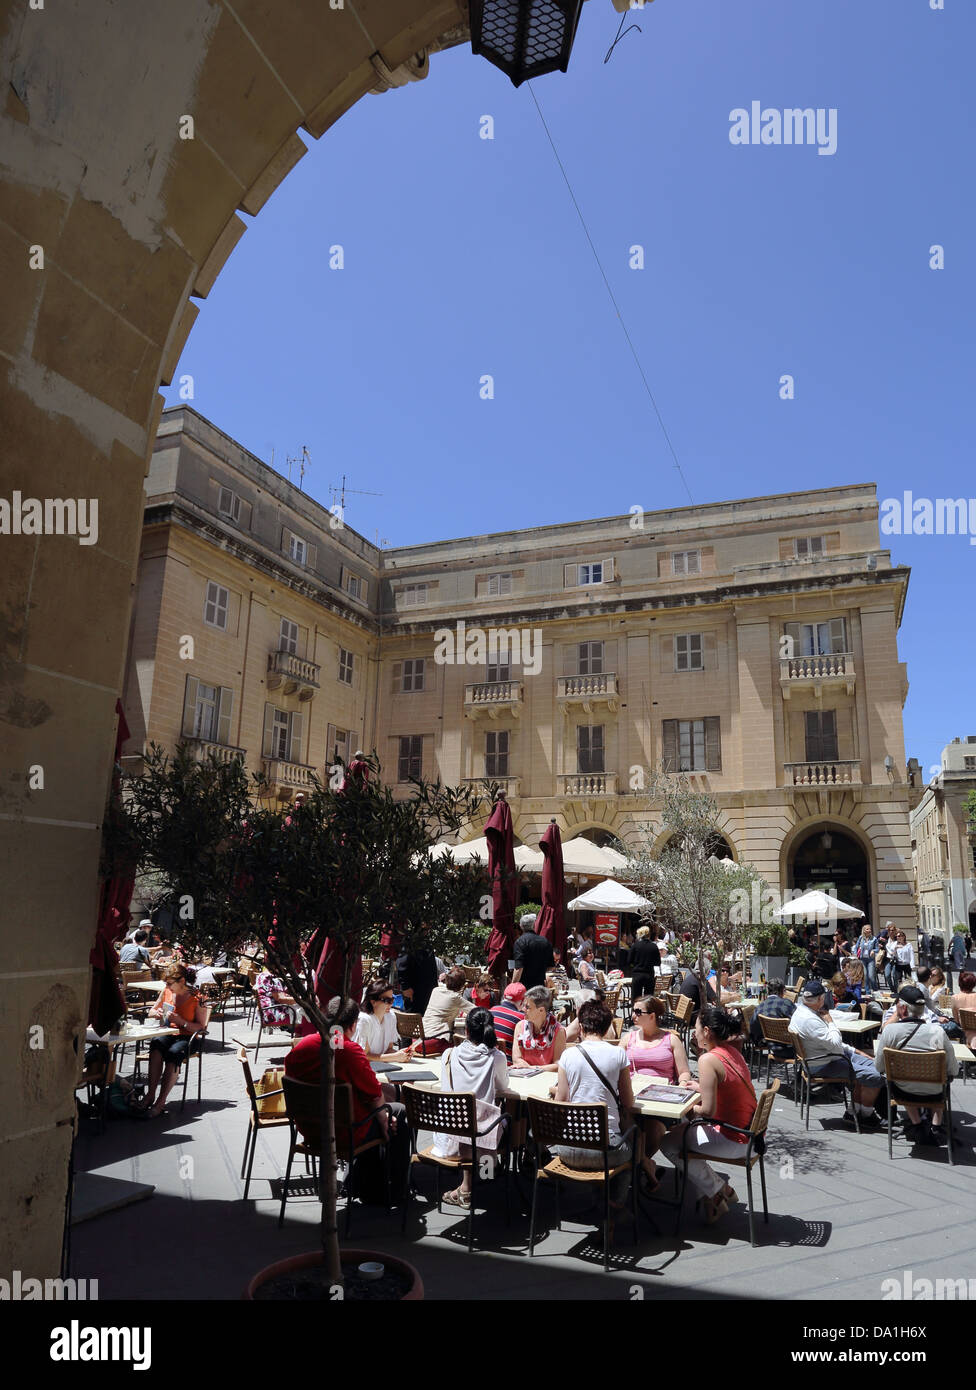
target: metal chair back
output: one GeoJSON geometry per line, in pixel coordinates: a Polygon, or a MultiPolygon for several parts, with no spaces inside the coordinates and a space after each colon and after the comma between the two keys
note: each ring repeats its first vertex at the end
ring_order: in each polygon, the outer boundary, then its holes
{"type": "Polygon", "coordinates": [[[456,1136],[469,1142],[475,1148],[477,1144],[477,1121],[476,1098],[473,1093],[427,1091],[411,1085],[404,1085],[401,1093],[406,1109],[408,1122],[414,1134],[423,1131],[456,1136]]]}
{"type": "Polygon", "coordinates": [[[609,1146],[608,1113],[606,1103],[576,1104],[542,1100],[529,1096],[527,1100],[533,1138],[540,1147],[549,1148],[559,1145],[605,1152],[609,1146]]]}

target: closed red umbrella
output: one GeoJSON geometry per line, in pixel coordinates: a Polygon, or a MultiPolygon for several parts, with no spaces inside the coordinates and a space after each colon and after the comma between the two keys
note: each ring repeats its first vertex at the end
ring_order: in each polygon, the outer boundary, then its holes
{"type": "Polygon", "coordinates": [[[562,848],[560,832],[556,820],[552,819],[540,841],[539,847],[545,858],[542,875],[542,907],[536,927],[537,933],[551,941],[553,948],[563,954],[566,946],[566,931],[564,911],[564,881],[562,848]]]}
{"type": "Polygon", "coordinates": [[[488,845],[488,872],[491,885],[493,912],[492,928],[487,945],[488,970],[497,977],[504,973],[505,965],[495,966],[498,961],[506,962],[511,958],[515,936],[514,914],[516,889],[516,874],[512,817],[510,809],[502,792],[484,829],[488,845]]]}

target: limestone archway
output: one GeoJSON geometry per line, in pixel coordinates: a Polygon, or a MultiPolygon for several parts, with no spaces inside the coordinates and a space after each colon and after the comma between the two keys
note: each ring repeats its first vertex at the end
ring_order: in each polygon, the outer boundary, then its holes
{"type": "Polygon", "coordinates": [[[867,921],[873,921],[872,914],[878,901],[875,848],[860,826],[841,818],[820,816],[806,819],[793,827],[783,840],[780,849],[780,882],[785,889],[821,886],[865,912],[867,921]],[[857,887],[845,898],[844,881],[857,887]],[[803,864],[798,866],[798,856],[804,856],[803,864]],[[825,835],[830,842],[819,845],[825,835]],[[802,882],[797,879],[798,868],[801,872],[802,882]]]}
{"type": "Polygon", "coordinates": [[[0,741],[5,775],[0,813],[0,864],[6,920],[16,925],[0,968],[0,1033],[5,1057],[19,1064],[33,1024],[43,1026],[46,1046],[30,1054],[29,1080],[0,1117],[6,1181],[0,1199],[0,1228],[10,1263],[40,1277],[58,1274],[77,1066],[75,1052],[87,1011],[89,954],[95,921],[100,830],[109,781],[141,525],[146,460],[163,401],[157,387],[169,382],[200,305],[247,224],[306,150],[296,130],[319,137],[362,96],[426,76],[430,52],[466,39],[465,0],[234,0],[171,0],[164,6],[131,6],[119,0],[65,0],[42,9],[14,0],[0,16],[5,105],[0,116],[0,273],[5,291],[0,398],[3,498],[97,500],[97,536],[4,534],[3,651],[0,666],[0,741]]]}

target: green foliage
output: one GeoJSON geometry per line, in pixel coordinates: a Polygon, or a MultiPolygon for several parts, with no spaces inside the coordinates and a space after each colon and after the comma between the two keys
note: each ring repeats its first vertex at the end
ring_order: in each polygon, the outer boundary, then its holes
{"type": "Polygon", "coordinates": [[[963,808],[967,821],[967,828],[969,833],[976,833],[976,790],[970,790],[963,799],[963,808]]]}
{"type": "Polygon", "coordinates": [[[538,916],[542,910],[542,904],[529,902],[518,905],[515,910],[515,914],[516,927],[520,924],[523,917],[527,915],[534,915],[538,916]]]}
{"type": "MultiPolygon", "coordinates": [[[[751,936],[751,948],[754,954],[770,957],[790,958],[794,948],[787,926],[780,923],[755,928],[751,936]]],[[[807,958],[800,951],[804,964],[807,958]]]]}

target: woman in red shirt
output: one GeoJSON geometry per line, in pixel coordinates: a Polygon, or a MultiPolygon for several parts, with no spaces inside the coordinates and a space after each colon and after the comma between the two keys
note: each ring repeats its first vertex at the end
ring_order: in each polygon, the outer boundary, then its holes
{"type": "Polygon", "coordinates": [[[690,1114],[701,1118],[700,1122],[693,1119],[672,1129],[659,1147],[677,1167],[681,1160],[684,1132],[690,1128],[688,1143],[688,1182],[698,1195],[697,1207],[707,1225],[713,1224],[727,1213],[729,1203],[738,1201],[735,1190],[717,1175],[706,1160],[739,1157],[747,1137],[725,1127],[729,1125],[746,1128],[750,1125],[757,1102],[748,1067],[737,1042],[743,1031],[743,1019],[739,1010],[728,1010],[720,1006],[706,1006],[699,1015],[695,1030],[699,1053],[699,1080],[700,1101],[690,1114]]]}

